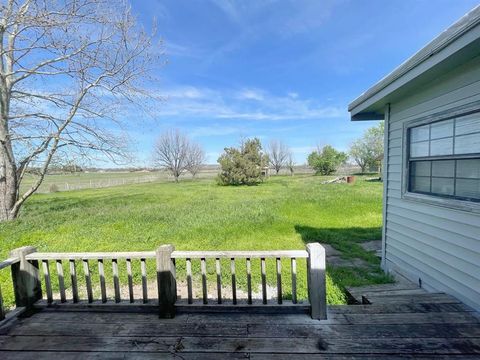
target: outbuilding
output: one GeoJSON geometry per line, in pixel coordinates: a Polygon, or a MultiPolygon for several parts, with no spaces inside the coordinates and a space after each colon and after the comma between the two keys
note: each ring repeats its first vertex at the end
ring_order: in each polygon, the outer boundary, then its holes
{"type": "Polygon", "coordinates": [[[476,310],[480,310],[480,5],[472,10],[414,55],[352,102],[349,107],[352,121],[385,120],[384,195],[383,214],[382,266],[386,271],[399,273],[428,290],[448,292],[476,310]]]}

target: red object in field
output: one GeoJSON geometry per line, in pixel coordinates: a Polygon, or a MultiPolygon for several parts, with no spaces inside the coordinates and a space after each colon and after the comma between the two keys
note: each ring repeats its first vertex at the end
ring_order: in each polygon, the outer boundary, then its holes
{"type": "Polygon", "coordinates": [[[355,181],[355,176],[347,176],[347,183],[349,183],[353,184],[355,181]]]}

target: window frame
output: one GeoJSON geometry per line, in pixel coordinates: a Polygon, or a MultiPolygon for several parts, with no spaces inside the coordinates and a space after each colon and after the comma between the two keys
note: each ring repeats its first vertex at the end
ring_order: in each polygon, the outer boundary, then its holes
{"type": "MultiPolygon", "coordinates": [[[[462,106],[439,113],[404,122],[403,126],[402,157],[402,182],[401,186],[402,192],[401,197],[405,200],[418,202],[446,207],[459,210],[480,213],[480,201],[467,198],[438,194],[414,192],[410,191],[410,162],[415,161],[458,160],[480,158],[480,153],[473,153],[469,154],[428,156],[417,157],[412,160],[410,158],[410,139],[411,129],[416,127],[478,113],[480,117],[480,101],[467,106],[462,106]]],[[[431,139],[429,135],[429,143],[431,139]]],[[[455,133],[453,137],[455,140],[455,133]]]]}

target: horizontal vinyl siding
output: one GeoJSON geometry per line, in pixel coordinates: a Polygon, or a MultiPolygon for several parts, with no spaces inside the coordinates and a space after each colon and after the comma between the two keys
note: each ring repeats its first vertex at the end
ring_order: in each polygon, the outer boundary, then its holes
{"type": "Polygon", "coordinates": [[[402,198],[403,154],[403,136],[405,123],[423,117],[480,100],[480,57],[478,57],[420,89],[417,93],[391,104],[390,119],[388,129],[388,174],[386,180],[387,193],[386,230],[386,259],[387,267],[393,267],[416,282],[420,278],[426,287],[449,293],[480,311],[480,214],[427,204],[402,198]]]}

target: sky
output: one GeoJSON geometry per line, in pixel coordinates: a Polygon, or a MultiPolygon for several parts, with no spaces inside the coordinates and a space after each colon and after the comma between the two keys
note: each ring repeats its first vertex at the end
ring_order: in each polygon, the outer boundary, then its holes
{"type": "Polygon", "coordinates": [[[152,162],[152,151],[155,140],[162,131],[173,128],[179,129],[203,146],[207,155],[207,163],[214,164],[225,147],[238,145],[241,138],[258,137],[265,146],[272,139],[281,140],[290,147],[298,164],[305,164],[308,153],[318,145],[329,144],[343,151],[369,127],[376,126],[376,122],[351,122],[347,109],[349,103],[479,3],[473,0],[192,0],[132,0],[132,8],[141,26],[149,30],[156,24],[156,50],[162,52],[165,63],[155,71],[157,90],[162,99],[148,115],[138,112],[136,121],[128,124],[128,131],[134,142],[133,151],[139,164],[149,166],[152,162]]]}

